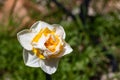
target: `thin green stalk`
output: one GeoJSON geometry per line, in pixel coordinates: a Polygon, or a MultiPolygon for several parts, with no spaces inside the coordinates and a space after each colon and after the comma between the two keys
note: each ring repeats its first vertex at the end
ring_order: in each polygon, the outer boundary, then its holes
{"type": "Polygon", "coordinates": [[[51,75],[50,75],[46,73],[45,72],[46,78],[46,80],[52,80],[51,75]]]}

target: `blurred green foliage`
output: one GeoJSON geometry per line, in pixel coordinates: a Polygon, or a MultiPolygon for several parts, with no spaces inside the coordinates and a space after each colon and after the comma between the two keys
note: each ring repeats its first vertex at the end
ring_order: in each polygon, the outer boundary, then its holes
{"type": "MultiPolygon", "coordinates": [[[[74,51],[70,54],[63,57],[60,62],[58,69],[56,73],[52,75],[52,79],[55,80],[90,80],[91,77],[96,76],[100,76],[101,74],[109,72],[108,70],[109,68],[107,64],[108,62],[109,64],[109,59],[104,55],[108,54],[112,54],[115,58],[116,57],[117,62],[119,63],[120,56],[118,54],[120,47],[120,39],[119,33],[120,35],[120,28],[119,30],[120,24],[120,15],[116,13],[113,13],[105,15],[98,15],[93,19],[95,20],[88,19],[87,21],[87,25],[83,26],[79,18],[78,19],[77,21],[72,21],[60,20],[62,19],[55,16],[57,16],[61,17],[60,14],[64,14],[62,12],[58,13],[56,11],[56,15],[51,15],[43,20],[49,21],[50,16],[51,17],[55,18],[54,22],[49,22],[52,23],[58,23],[63,26],[66,32],[66,40],[72,47],[74,51]],[[105,51],[103,51],[104,46],[107,50],[105,51]]],[[[8,28],[8,26],[3,26],[3,29],[1,26],[0,31],[0,80],[45,80],[45,75],[43,71],[39,68],[32,68],[25,66],[25,65],[22,58],[22,48],[20,44],[19,44],[17,40],[16,35],[12,36],[10,35],[12,32],[12,30],[7,30],[8,28]]],[[[10,21],[9,26],[16,25],[17,27],[18,23],[17,25],[11,18],[10,21]]],[[[36,14],[31,13],[33,14],[31,16],[38,20],[38,16],[36,16],[37,12],[36,14]]]]}

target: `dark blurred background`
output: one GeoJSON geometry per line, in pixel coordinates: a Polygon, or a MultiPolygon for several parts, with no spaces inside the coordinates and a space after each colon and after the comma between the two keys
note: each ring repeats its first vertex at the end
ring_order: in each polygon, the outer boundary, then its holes
{"type": "Polygon", "coordinates": [[[71,45],[74,50],[71,54],[67,55],[61,59],[57,72],[51,76],[53,80],[120,80],[120,25],[120,0],[0,0],[0,80],[45,80],[46,78],[45,73],[39,68],[32,68],[25,66],[22,56],[22,48],[18,41],[17,42],[16,34],[21,30],[28,28],[35,22],[39,20],[41,20],[51,24],[59,24],[63,26],[66,32],[66,41],[71,45]]]}

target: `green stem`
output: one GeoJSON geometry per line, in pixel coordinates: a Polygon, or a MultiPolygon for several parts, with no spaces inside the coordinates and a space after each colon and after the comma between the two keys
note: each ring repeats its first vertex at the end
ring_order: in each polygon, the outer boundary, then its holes
{"type": "Polygon", "coordinates": [[[51,75],[50,75],[46,73],[45,72],[46,76],[46,80],[52,80],[51,75]]]}

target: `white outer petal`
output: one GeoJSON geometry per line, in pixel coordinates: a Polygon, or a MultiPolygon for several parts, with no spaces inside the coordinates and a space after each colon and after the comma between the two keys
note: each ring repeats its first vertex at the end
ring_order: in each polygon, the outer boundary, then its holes
{"type": "Polygon", "coordinates": [[[31,42],[33,38],[33,37],[36,35],[29,30],[27,29],[25,30],[23,30],[17,33],[17,36],[18,40],[24,49],[25,48],[27,50],[32,50],[32,47],[31,42]]]}
{"type": "Polygon", "coordinates": [[[41,69],[48,74],[52,74],[56,72],[58,66],[59,60],[61,58],[53,58],[49,59],[41,60],[40,63],[41,69]]]}
{"type": "Polygon", "coordinates": [[[41,21],[38,21],[32,25],[30,29],[31,30],[34,32],[38,33],[41,29],[47,27],[51,30],[53,29],[52,25],[49,24],[45,22],[41,21]]]}
{"type": "Polygon", "coordinates": [[[66,35],[64,30],[62,26],[57,24],[54,24],[51,26],[55,27],[56,31],[57,36],[58,34],[62,39],[66,39],[65,38],[66,35]]]}
{"type": "Polygon", "coordinates": [[[64,55],[71,53],[73,50],[69,44],[67,43],[65,43],[64,52],[63,56],[64,55]]]}
{"type": "Polygon", "coordinates": [[[61,57],[68,54],[72,52],[73,50],[70,46],[69,44],[65,43],[63,50],[59,56],[60,57],[61,57]]]}
{"type": "Polygon", "coordinates": [[[23,58],[24,62],[27,66],[34,67],[40,67],[39,63],[40,61],[40,60],[36,55],[31,52],[24,49],[23,52],[23,58]]]}

